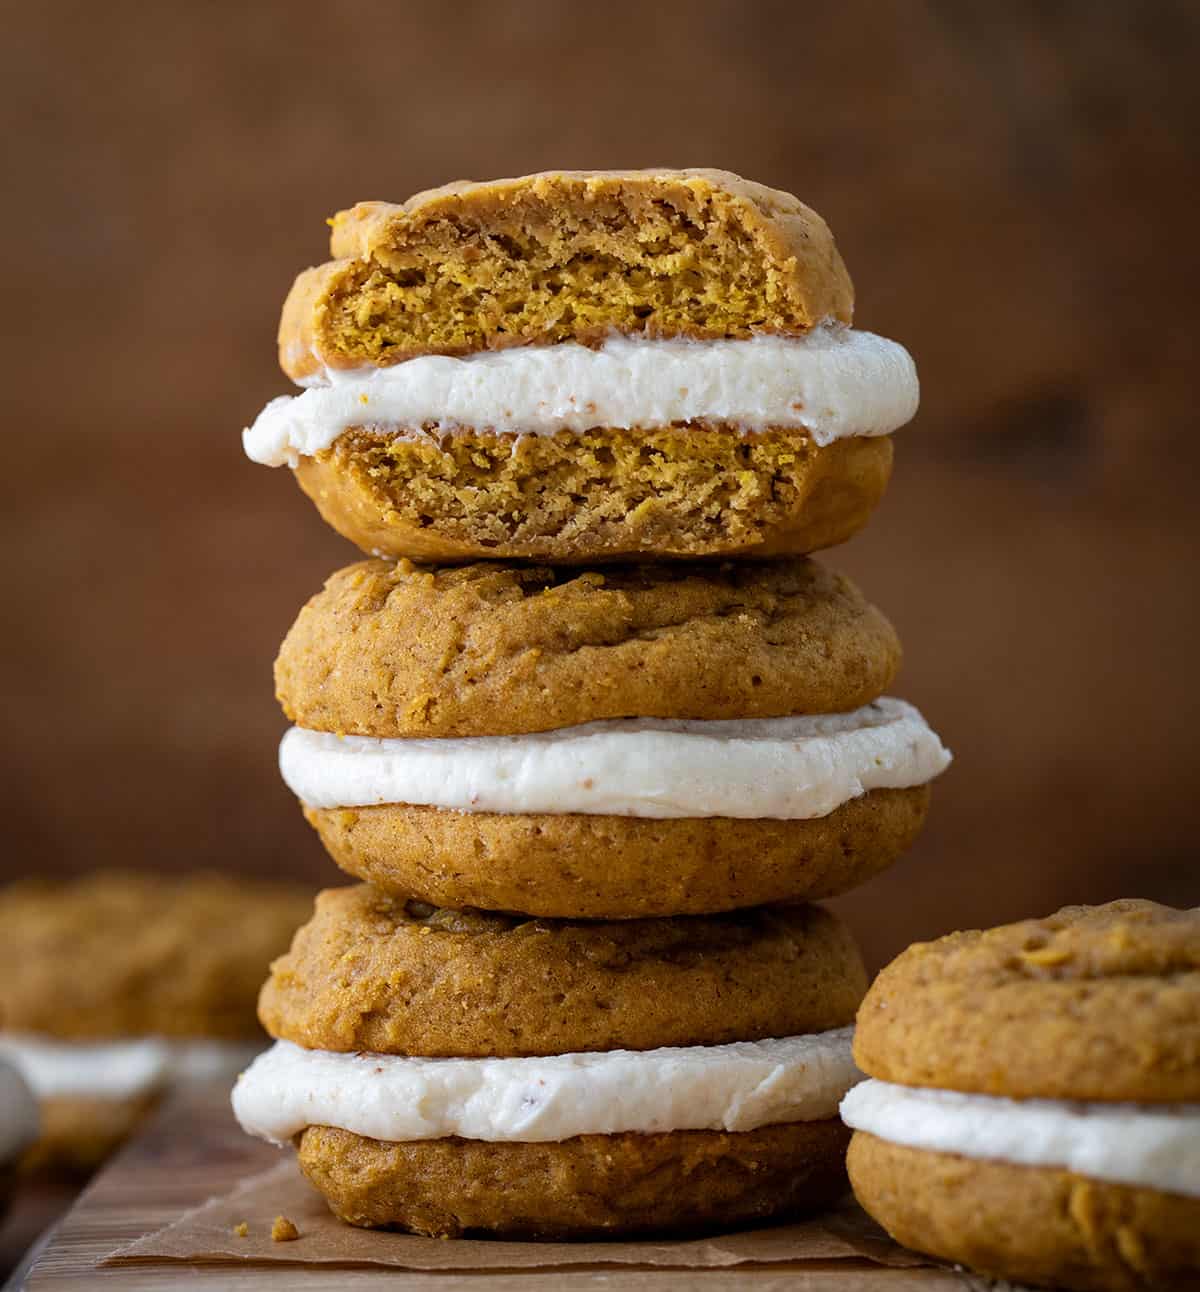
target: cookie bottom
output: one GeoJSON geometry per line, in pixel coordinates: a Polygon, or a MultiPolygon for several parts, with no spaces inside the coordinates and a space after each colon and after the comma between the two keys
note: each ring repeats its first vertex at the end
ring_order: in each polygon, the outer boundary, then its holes
{"type": "Polygon", "coordinates": [[[890,437],[850,437],[818,448],[803,430],[775,429],[747,435],[732,425],[689,424],[644,430],[598,429],[579,434],[513,436],[461,430],[446,436],[422,432],[384,433],[353,427],[317,456],[302,458],[294,473],[331,527],[371,554],[447,563],[496,558],[536,559],[562,564],[654,557],[768,556],[802,554],[841,543],[860,530],[885,491],[893,463],[890,437]]]}
{"type": "Polygon", "coordinates": [[[160,1097],[158,1092],[125,1098],[107,1098],[76,1096],[58,1096],[39,1099],[40,1135],[23,1159],[23,1169],[31,1174],[72,1178],[90,1175],[126,1140],[155,1107],[160,1097]]]}
{"type": "Polygon", "coordinates": [[[784,821],[717,818],[652,819],[598,815],[504,815],[395,804],[352,809],[305,809],[305,814],[333,859],[343,870],[388,892],[442,906],[521,912],[539,917],[617,919],[713,913],[766,904],[826,898],[848,891],[889,867],[913,843],[924,821],[931,793],[928,785],[906,789],[874,790],[817,819],[784,821]]]}
{"type": "Polygon", "coordinates": [[[428,1236],[451,1237],[477,1232],[523,1238],[554,1239],[686,1230],[746,1223],[828,1204],[846,1189],[844,1157],[849,1132],[837,1118],[822,1121],[787,1123],[748,1132],[682,1131],[654,1134],[587,1135],[556,1143],[495,1143],[454,1138],[398,1143],[376,1141],[333,1127],[310,1127],[297,1137],[300,1168],[340,1219],[356,1226],[401,1229],[428,1236]]]}
{"type": "Polygon", "coordinates": [[[859,1203],[900,1242],[913,1249],[968,1266],[991,1277],[1089,1292],[1123,1292],[1150,1287],[1200,1288],[1200,1199],[1082,1177],[1059,1169],[1025,1166],[910,1148],[857,1131],[849,1149],[848,1170],[859,1203]]]}

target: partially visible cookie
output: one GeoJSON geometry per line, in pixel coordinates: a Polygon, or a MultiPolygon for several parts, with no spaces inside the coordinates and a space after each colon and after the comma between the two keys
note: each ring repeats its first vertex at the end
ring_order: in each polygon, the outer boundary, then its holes
{"type": "Polygon", "coordinates": [[[275,962],[260,999],[259,1014],[268,1033],[314,1050],[480,1058],[705,1045],[829,1030],[849,1023],[866,986],[865,968],[850,934],[836,916],[818,907],[803,906],[717,916],[600,923],[564,922],[422,907],[362,885],[321,893],[313,919],[297,933],[290,951],[275,962]]]}
{"type": "Polygon", "coordinates": [[[879,975],[859,1015],[855,1054],[864,1070],[889,1082],[1023,1098],[1171,1101],[1200,1101],[1200,912],[1177,910],[1141,900],[1125,900],[1098,907],[1067,907],[1052,916],[987,930],[963,932],[909,948],[879,975]]]}
{"type": "Polygon", "coordinates": [[[96,872],[76,880],[19,882],[0,890],[0,1053],[23,1073],[41,1105],[42,1135],[27,1157],[27,1165],[51,1173],[81,1174],[92,1170],[133,1130],[172,1082],[235,1072],[265,1041],[255,1015],[257,991],[269,960],[286,946],[295,927],[312,911],[312,894],[298,885],[264,883],[209,874],[173,878],[128,872],[96,872]]]}
{"type": "Polygon", "coordinates": [[[858,1014],[854,1057],[872,1079],[854,1088],[842,1102],[842,1117],[856,1131],[849,1155],[850,1176],[860,1203],[901,1242],[996,1277],[1093,1292],[1200,1285],[1200,909],[1181,911],[1137,899],[1095,907],[1069,907],[1046,919],[959,934],[909,948],[877,977],[858,1014]]]}
{"type": "Polygon", "coordinates": [[[468,813],[427,806],[384,804],[355,808],[305,808],[305,814],[335,862],[346,872],[387,891],[442,906],[464,905],[554,918],[621,919],[704,914],[798,900],[818,900],[850,891],[886,868],[913,843],[924,821],[932,790],[922,785],[909,788],[872,790],[819,817],[808,820],[735,819],[722,817],[654,818],[609,815],[468,813]]]}
{"type": "Polygon", "coordinates": [[[563,1142],[498,1143],[452,1138],[397,1143],[374,1140],[335,1128],[315,1126],[300,1133],[297,1149],[300,1167],[340,1219],[357,1226],[395,1228],[438,1237],[455,1237],[476,1232],[512,1238],[557,1239],[729,1227],[820,1207],[844,1190],[847,1131],[838,1118],[772,1125],[742,1134],[708,1130],[580,1136],[563,1142]]]}

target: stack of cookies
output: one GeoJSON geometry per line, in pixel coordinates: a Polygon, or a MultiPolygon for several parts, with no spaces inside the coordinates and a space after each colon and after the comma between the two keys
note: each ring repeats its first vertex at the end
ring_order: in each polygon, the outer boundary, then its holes
{"type": "Polygon", "coordinates": [[[398,206],[367,202],[333,220],[333,262],[301,274],[283,310],[281,364],[306,392],[272,402],[243,437],[253,460],[290,467],[327,520],[372,556],[335,574],[302,611],[279,653],[276,690],[293,725],[281,745],[281,771],[337,864],[364,883],[326,893],[263,989],[259,1016],[278,1043],[240,1078],[233,1105],[249,1132],[297,1145],[302,1170],[347,1222],[445,1235],[474,1231],[543,1237],[672,1229],[759,1219],[832,1200],[844,1187],[845,1131],[837,1104],[855,1080],[850,1027],[867,982],[857,948],[837,918],[807,902],[844,892],[890,865],[916,837],[947,752],[911,705],[886,696],[901,659],[895,631],[850,582],[805,557],[853,535],[887,486],[894,432],[916,411],[916,372],[900,345],[851,328],[852,286],[824,221],[793,197],[712,170],[550,175],[442,188],[398,206]]]}

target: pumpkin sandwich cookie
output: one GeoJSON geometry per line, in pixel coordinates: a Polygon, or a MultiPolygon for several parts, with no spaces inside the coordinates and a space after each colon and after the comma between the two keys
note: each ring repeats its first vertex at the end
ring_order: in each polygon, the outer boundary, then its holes
{"type": "Polygon", "coordinates": [[[854,1051],[858,1064],[871,1078],[847,1094],[841,1113],[855,1133],[849,1153],[849,1173],[859,1201],[900,1243],[996,1277],[1087,1292],[1200,1287],[1200,909],[1184,911],[1128,899],[1098,907],[1069,907],[1046,919],[963,933],[909,948],[877,978],[859,1012],[854,1051]]]}
{"type": "Polygon", "coordinates": [[[0,891],[0,1054],[21,1072],[40,1102],[41,1136],[29,1155],[30,1166],[65,1172],[89,1171],[132,1131],[172,1082],[233,1073],[262,1047],[263,1037],[255,1016],[255,1001],[264,968],[287,944],[293,931],[311,912],[313,894],[297,887],[202,875],[173,879],[131,873],[101,872],[67,882],[24,881],[0,891]]]}
{"type": "Polygon", "coordinates": [[[932,781],[950,757],[913,707],[882,695],[898,669],[900,649],[893,629],[848,581],[804,559],[765,564],[614,567],[603,573],[485,564],[432,570],[375,559],[337,572],[303,610],[282,646],[276,666],[277,694],[294,725],[281,743],[281,770],[335,861],[346,871],[391,892],[444,906],[471,906],[562,918],[623,918],[702,913],[844,893],[890,864],[910,845],[924,820],[932,781]]]}
{"type": "Polygon", "coordinates": [[[891,434],[914,416],[919,398],[915,367],[903,346],[850,326],[854,294],[825,221],[794,197],[713,169],[557,173],[482,183],[454,183],[395,205],[366,201],[332,219],[331,262],[300,275],[284,307],[279,336],[281,366],[306,391],[271,402],[243,436],[248,456],[270,466],[288,465],[329,524],[369,553],[446,563],[487,558],[535,559],[558,564],[655,557],[800,554],[842,542],[863,526],[887,486],[892,460],[891,434]]]}
{"type": "Polygon", "coordinates": [[[301,1168],[338,1216],[352,1224],[447,1236],[473,1231],[547,1238],[676,1229],[759,1219],[833,1201],[844,1188],[845,1129],[837,1117],[837,1103],[856,1078],[848,1026],[867,983],[861,959],[844,925],[819,907],[802,906],[718,916],[578,924],[431,908],[360,886],[327,891],[262,990],[259,1016],[278,1043],[243,1073],[233,1093],[234,1110],[246,1131],[276,1142],[295,1141],[301,1168]]]}

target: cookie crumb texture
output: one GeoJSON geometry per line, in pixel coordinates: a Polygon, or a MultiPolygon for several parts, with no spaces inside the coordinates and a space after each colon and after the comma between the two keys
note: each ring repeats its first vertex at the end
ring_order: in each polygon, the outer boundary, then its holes
{"type": "Polygon", "coordinates": [[[202,873],[178,878],[127,872],[99,872],[71,881],[24,880],[0,890],[0,1008],[6,1028],[71,1040],[87,1041],[151,1035],[239,1040],[261,1037],[253,1009],[265,966],[287,946],[294,928],[312,912],[312,893],[305,888],[202,873]]]}
{"type": "Polygon", "coordinates": [[[286,1242],[295,1241],[300,1237],[300,1233],[294,1222],[285,1216],[279,1215],[274,1219],[271,1230],[271,1238],[273,1242],[286,1242]]]}
{"type": "Polygon", "coordinates": [[[900,645],[892,626],[848,580],[809,560],[766,563],[622,567],[586,572],[485,563],[451,568],[424,568],[408,562],[365,561],[336,572],[304,608],[281,646],[275,668],[276,694],[291,721],[314,730],[379,737],[521,734],[622,717],[733,719],[849,711],[882,695],[900,667],[900,645]]]}
{"type": "Polygon", "coordinates": [[[968,1266],[990,1277],[1088,1292],[1141,1292],[1146,1289],[1194,1289],[1200,1286],[1200,1200],[1150,1189],[1091,1180],[1060,1170],[973,1159],[890,1144],[864,1132],[855,1132],[848,1156],[849,1175],[860,1203],[898,1241],[913,1249],[968,1266]]]}
{"type": "Polygon", "coordinates": [[[1096,907],[1070,906],[1047,918],[949,936],[910,947],[877,976],[856,1020],[855,1059],[868,1075],[896,1083],[1012,1097],[1148,1102],[1200,1102],[1200,909],[1178,910],[1147,901],[1127,899],[1096,907]]]}
{"type": "Polygon", "coordinates": [[[778,430],[746,434],[731,426],[684,425],[644,431],[605,429],[550,437],[501,435],[459,431],[441,437],[434,431],[388,433],[355,428],[342,434],[330,449],[297,464],[296,478],[331,526],[363,550],[378,555],[447,562],[493,558],[543,559],[560,563],[607,562],[642,555],[689,558],[735,555],[800,555],[844,542],[862,527],[887,488],[892,462],[891,437],[839,439],[822,449],[799,430],[778,430]]]}
{"type": "Polygon", "coordinates": [[[557,1143],[492,1143],[454,1138],[398,1143],[375,1141],[335,1128],[311,1127],[298,1136],[298,1164],[340,1219],[356,1226],[400,1229],[440,1238],[478,1232],[539,1240],[728,1227],[815,1208],[833,1202],[845,1189],[844,1151],[849,1132],[835,1119],[777,1125],[750,1132],[680,1131],[658,1134],[588,1135],[557,1143]]]}
{"type": "Polygon", "coordinates": [[[828,319],[851,322],[853,287],[826,223],[796,197],[714,169],[630,172],[555,172],[481,183],[461,181],[416,195],[401,205],[366,201],[333,217],[331,243],[334,261],[300,275],[285,304],[279,334],[281,365],[296,380],[327,366],[389,365],[425,353],[457,354],[521,344],[564,341],[599,342],[612,331],[651,337],[737,338],[764,332],[799,334],[828,319]]]}
{"type": "Polygon", "coordinates": [[[575,814],[502,815],[406,805],[384,805],[351,809],[304,809],[333,860],[346,872],[391,893],[441,906],[469,906],[555,918],[623,919],[676,915],[701,915],[766,904],[821,899],[851,890],[886,868],[909,848],[919,832],[929,806],[930,787],[876,790],[849,801],[825,817],[809,820],[657,819],[575,814]]]}
{"type": "Polygon", "coordinates": [[[866,972],[848,929],[831,913],[812,906],[752,910],[731,915],[601,923],[560,922],[428,907],[394,898],[365,885],[322,892],[312,921],[297,932],[291,951],[276,961],[260,996],[259,1015],[270,1034],[313,1050],[483,1058],[717,1044],[830,1030],[851,1023],[866,986],[866,972]]]}

